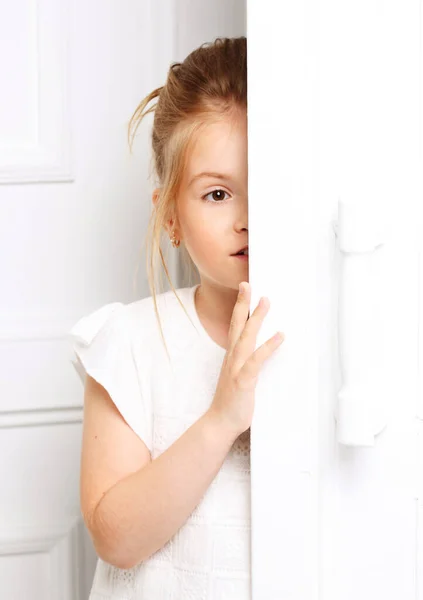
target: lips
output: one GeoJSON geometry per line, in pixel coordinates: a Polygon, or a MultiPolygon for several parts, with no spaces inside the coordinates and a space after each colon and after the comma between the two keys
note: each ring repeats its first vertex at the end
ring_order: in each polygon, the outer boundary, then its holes
{"type": "Polygon", "coordinates": [[[244,251],[245,251],[245,255],[248,256],[248,245],[246,245],[243,247],[234,254],[231,256],[244,255],[244,251]]]}

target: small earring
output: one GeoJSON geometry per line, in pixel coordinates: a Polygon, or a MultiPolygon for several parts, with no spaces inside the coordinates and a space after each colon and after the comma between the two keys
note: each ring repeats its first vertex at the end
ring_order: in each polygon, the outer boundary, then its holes
{"type": "Polygon", "coordinates": [[[179,247],[180,243],[180,240],[176,240],[175,236],[174,235],[174,231],[171,238],[171,242],[174,248],[175,247],[179,247]]]}

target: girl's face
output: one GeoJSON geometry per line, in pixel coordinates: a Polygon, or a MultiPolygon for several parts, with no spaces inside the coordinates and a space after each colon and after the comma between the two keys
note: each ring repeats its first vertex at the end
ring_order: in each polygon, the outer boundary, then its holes
{"type": "Polygon", "coordinates": [[[248,258],[242,259],[232,256],[248,243],[248,206],[247,118],[246,111],[240,111],[237,115],[206,126],[197,136],[189,152],[178,198],[178,219],[174,226],[177,239],[183,240],[189,253],[201,276],[201,282],[207,285],[230,288],[238,291],[238,284],[242,281],[248,281],[248,258]]]}

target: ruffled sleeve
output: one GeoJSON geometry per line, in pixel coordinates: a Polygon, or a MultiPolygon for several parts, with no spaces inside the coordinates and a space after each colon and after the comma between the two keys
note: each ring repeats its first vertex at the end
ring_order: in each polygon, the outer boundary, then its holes
{"type": "Polygon", "coordinates": [[[85,382],[85,374],[87,373],[105,388],[124,419],[133,430],[144,442],[150,451],[152,451],[152,412],[149,403],[142,393],[142,388],[132,347],[130,333],[134,331],[136,324],[132,323],[127,306],[118,302],[105,305],[88,315],[81,318],[72,328],[67,335],[77,358],[76,368],[85,382]]]}

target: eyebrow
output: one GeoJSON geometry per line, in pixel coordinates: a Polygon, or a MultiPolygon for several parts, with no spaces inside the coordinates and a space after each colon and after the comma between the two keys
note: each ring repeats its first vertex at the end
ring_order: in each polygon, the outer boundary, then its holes
{"type": "Polygon", "coordinates": [[[189,188],[193,183],[202,178],[207,177],[220,179],[225,180],[229,180],[230,176],[228,175],[216,172],[202,172],[193,176],[188,185],[189,188]]]}

